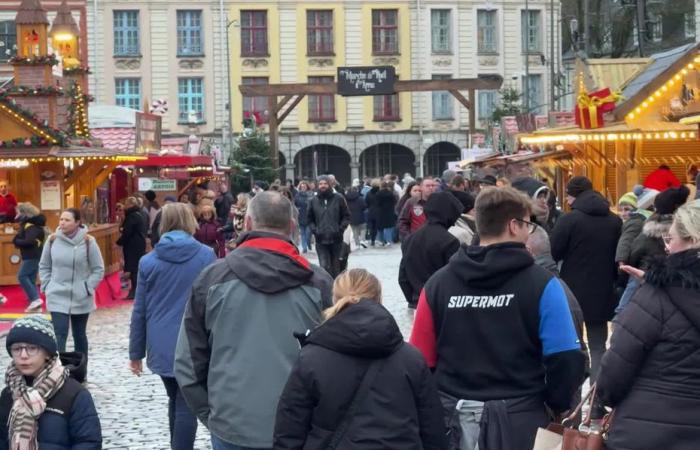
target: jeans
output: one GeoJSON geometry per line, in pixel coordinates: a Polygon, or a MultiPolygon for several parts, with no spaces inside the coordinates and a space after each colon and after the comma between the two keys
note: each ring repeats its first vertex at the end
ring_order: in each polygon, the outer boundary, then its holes
{"type": "Polygon", "coordinates": [[[59,352],[65,352],[67,339],[69,330],[69,321],[73,337],[75,351],[83,353],[87,359],[88,353],[88,342],[86,330],[89,314],[70,315],[62,313],[52,312],[51,316],[59,352]]]}
{"type": "Polygon", "coordinates": [[[301,240],[302,250],[303,252],[307,252],[310,247],[310,243],[311,231],[309,226],[307,225],[300,225],[299,229],[301,240]]]}
{"type": "Polygon", "coordinates": [[[390,227],[392,228],[385,228],[381,230],[381,239],[384,243],[388,243],[389,244],[393,242],[394,231],[394,227],[390,227]]]}
{"type": "Polygon", "coordinates": [[[169,399],[168,410],[171,450],[193,450],[197,427],[197,419],[187,405],[175,378],[171,377],[161,377],[169,399]]]}
{"type": "Polygon", "coordinates": [[[39,260],[33,259],[23,260],[20,266],[17,276],[18,281],[26,295],[29,302],[39,299],[39,296],[36,285],[36,281],[38,270],[39,260]]]}
{"type": "Polygon", "coordinates": [[[590,378],[591,384],[596,380],[602,357],[605,352],[608,334],[608,327],[607,322],[595,323],[585,322],[588,345],[591,358],[591,367],[590,378]]]}
{"type": "Polygon", "coordinates": [[[340,272],[340,260],[343,240],[338,240],[330,244],[321,244],[317,238],[316,249],[319,263],[323,269],[327,271],[331,277],[335,279],[340,272]]]}
{"type": "Polygon", "coordinates": [[[266,449],[259,449],[255,448],[238,446],[224,441],[217,437],[212,433],[211,438],[213,450],[273,450],[272,448],[266,449]]]}
{"type": "Polygon", "coordinates": [[[364,234],[364,230],[365,226],[364,224],[361,224],[357,225],[352,225],[351,227],[354,240],[355,244],[359,247],[364,234]]]}
{"type": "Polygon", "coordinates": [[[627,285],[621,297],[618,305],[614,312],[617,314],[621,313],[622,311],[630,301],[632,297],[637,290],[641,285],[640,281],[634,277],[630,277],[628,281],[627,285]]]}

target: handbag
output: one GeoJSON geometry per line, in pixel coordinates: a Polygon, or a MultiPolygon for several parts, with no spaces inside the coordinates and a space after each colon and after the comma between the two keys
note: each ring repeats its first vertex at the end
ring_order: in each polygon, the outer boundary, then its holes
{"type": "Polygon", "coordinates": [[[608,431],[612,413],[606,414],[602,420],[599,428],[593,429],[591,427],[592,422],[591,413],[593,408],[597,390],[597,386],[594,384],[588,393],[571,413],[560,423],[551,423],[546,430],[540,428],[538,431],[534,450],[604,450],[604,442],[608,431]],[[582,410],[583,406],[587,401],[589,406],[587,416],[583,418],[581,425],[577,429],[566,424],[571,424],[578,413],[582,410]],[[561,446],[558,448],[554,442],[553,432],[561,435],[561,446]],[[537,437],[540,441],[541,445],[539,448],[537,437]],[[548,446],[544,446],[546,441],[548,446]]]}
{"type": "Polygon", "coordinates": [[[354,417],[355,412],[366,396],[369,392],[374,380],[384,363],[384,359],[379,359],[371,362],[351,400],[350,404],[335,431],[331,437],[327,450],[335,450],[345,435],[354,417]]]}

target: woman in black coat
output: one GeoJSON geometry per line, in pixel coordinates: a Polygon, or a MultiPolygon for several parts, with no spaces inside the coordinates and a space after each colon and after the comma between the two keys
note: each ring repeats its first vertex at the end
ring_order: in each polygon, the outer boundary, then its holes
{"type": "Polygon", "coordinates": [[[381,186],[380,180],[374,179],[371,184],[371,189],[366,193],[365,200],[367,211],[367,237],[370,241],[372,246],[374,246],[379,229],[377,225],[378,208],[377,195],[381,186]]]}
{"type": "Polygon", "coordinates": [[[629,266],[622,267],[632,275],[644,275],[645,282],[615,321],[616,325],[610,348],[603,357],[597,383],[600,401],[614,408],[606,449],[611,450],[633,449],[640,450],[651,449],[695,450],[700,442],[700,201],[695,201],[680,208],[677,212],[672,226],[665,240],[670,256],[652,261],[645,273],[629,266]]]}
{"type": "Polygon", "coordinates": [[[393,240],[393,234],[397,219],[395,208],[397,200],[393,187],[387,182],[382,182],[381,188],[377,193],[375,197],[376,205],[376,219],[377,229],[380,230],[380,238],[385,246],[390,246],[393,240]]]}
{"type": "Polygon", "coordinates": [[[381,305],[381,289],[378,279],[363,269],[353,269],[340,275],[334,283],[334,306],[325,312],[326,322],[306,337],[300,356],[291,373],[278,405],[274,437],[274,450],[312,450],[328,448],[331,442],[337,442],[336,450],[380,449],[385,450],[441,450],[446,448],[443,412],[432,376],[420,353],[404,341],[393,316],[381,305]],[[359,390],[359,396],[354,397],[366,373],[371,378],[368,389],[359,390]]]}
{"type": "Polygon", "coordinates": [[[138,267],[140,259],[146,252],[146,235],[148,225],[143,216],[136,197],[130,197],[126,200],[125,207],[126,205],[125,217],[121,229],[121,235],[116,244],[122,247],[124,256],[124,271],[130,274],[131,285],[127,299],[132,300],[134,299],[137,282],[138,267]]]}

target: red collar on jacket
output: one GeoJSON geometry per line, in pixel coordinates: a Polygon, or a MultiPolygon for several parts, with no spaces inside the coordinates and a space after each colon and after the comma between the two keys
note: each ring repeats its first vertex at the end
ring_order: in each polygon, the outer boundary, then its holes
{"type": "Polygon", "coordinates": [[[237,248],[254,248],[269,251],[287,256],[307,269],[311,270],[311,264],[304,257],[300,255],[297,248],[292,244],[281,239],[260,237],[246,240],[237,246],[237,248]]]}

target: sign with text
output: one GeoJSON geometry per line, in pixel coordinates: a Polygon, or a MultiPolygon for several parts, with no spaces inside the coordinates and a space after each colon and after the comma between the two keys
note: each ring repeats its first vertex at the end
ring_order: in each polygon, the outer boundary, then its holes
{"type": "Polygon", "coordinates": [[[146,153],[150,151],[160,151],[161,143],[161,137],[162,117],[158,115],[139,112],[136,113],[135,132],[135,149],[137,153],[146,153]]]}
{"type": "Polygon", "coordinates": [[[170,191],[177,191],[177,180],[169,179],[163,179],[140,177],[138,180],[138,188],[139,192],[144,192],[150,190],[157,192],[170,191]]]}
{"type": "Polygon", "coordinates": [[[362,67],[338,67],[337,82],[337,90],[339,95],[346,96],[390,95],[394,94],[394,84],[396,80],[395,68],[392,66],[366,66],[362,67]]]}

